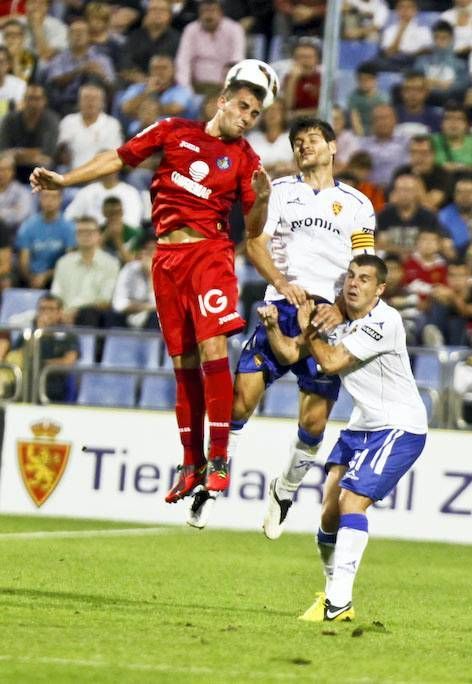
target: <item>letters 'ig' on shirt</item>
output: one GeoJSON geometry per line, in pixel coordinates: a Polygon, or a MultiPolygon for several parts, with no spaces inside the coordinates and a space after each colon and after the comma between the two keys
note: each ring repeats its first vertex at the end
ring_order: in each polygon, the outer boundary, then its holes
{"type": "Polygon", "coordinates": [[[260,164],[260,160],[245,139],[224,140],[208,135],[205,131],[205,123],[176,118],[169,118],[155,123],[117,149],[117,153],[125,164],[135,167],[148,157],[162,151],[162,160],[151,181],[152,222],[159,237],[183,226],[189,226],[208,238],[228,238],[229,230],[228,214],[234,201],[239,197],[242,203],[244,215],[249,212],[255,200],[255,195],[251,187],[252,173],[260,164]]]}

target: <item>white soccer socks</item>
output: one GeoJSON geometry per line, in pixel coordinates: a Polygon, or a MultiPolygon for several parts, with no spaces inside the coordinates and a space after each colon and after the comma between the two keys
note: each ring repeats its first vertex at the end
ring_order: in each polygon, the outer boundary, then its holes
{"type": "Polygon", "coordinates": [[[315,457],[321,445],[324,433],[314,436],[299,426],[298,431],[297,439],[292,443],[290,451],[290,459],[286,467],[281,476],[277,478],[276,489],[276,494],[280,500],[293,500],[294,495],[306,474],[315,464],[315,457]]]}
{"type": "Polygon", "coordinates": [[[353,513],[341,515],[336,541],[334,556],[334,569],[327,593],[327,598],[332,605],[341,607],[346,605],[352,601],[352,594],[355,577],[368,541],[368,523],[366,514],[353,513]]]}

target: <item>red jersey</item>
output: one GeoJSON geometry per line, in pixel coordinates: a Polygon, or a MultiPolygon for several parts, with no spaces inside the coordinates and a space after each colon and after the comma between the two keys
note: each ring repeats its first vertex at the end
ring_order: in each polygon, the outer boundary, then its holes
{"type": "Polygon", "coordinates": [[[429,293],[434,285],[440,284],[447,285],[447,263],[442,257],[438,256],[433,262],[428,264],[424,262],[418,254],[414,253],[404,264],[405,273],[404,277],[404,281],[410,292],[414,292],[422,297],[426,297],[429,293]]]}
{"type": "Polygon", "coordinates": [[[0,0],[0,16],[12,15],[21,14],[25,14],[25,10],[26,0],[0,0]]]}
{"type": "Polygon", "coordinates": [[[228,142],[209,135],[205,132],[206,123],[177,118],[171,118],[154,123],[116,150],[125,164],[135,167],[145,159],[162,150],[162,159],[152,179],[150,190],[152,205],[152,220],[157,235],[161,236],[183,226],[189,226],[208,238],[229,237],[228,215],[235,200],[240,197],[245,215],[250,211],[256,197],[251,187],[252,174],[260,165],[260,160],[247,141],[242,137],[228,142]]]}

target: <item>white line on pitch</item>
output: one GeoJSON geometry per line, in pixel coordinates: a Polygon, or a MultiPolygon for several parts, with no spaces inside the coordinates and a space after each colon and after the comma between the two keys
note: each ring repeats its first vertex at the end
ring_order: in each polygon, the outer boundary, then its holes
{"type": "Polygon", "coordinates": [[[48,657],[18,656],[0,655],[0,662],[22,663],[52,665],[68,667],[74,666],[81,667],[114,669],[115,668],[129,671],[154,672],[194,675],[219,676],[231,677],[243,681],[247,679],[259,679],[282,680],[302,679],[306,676],[310,677],[314,674],[299,669],[295,672],[279,673],[270,673],[259,671],[244,671],[238,670],[222,672],[219,670],[203,666],[180,667],[175,665],[167,664],[123,663],[98,660],[71,659],[48,657]]]}
{"type": "Polygon", "coordinates": [[[0,533],[0,541],[4,540],[51,539],[56,538],[60,539],[73,538],[114,537],[129,536],[140,536],[166,534],[177,531],[181,531],[181,528],[177,527],[172,529],[159,527],[147,527],[145,528],[104,529],[90,530],[62,530],[48,531],[26,532],[0,533]]]}

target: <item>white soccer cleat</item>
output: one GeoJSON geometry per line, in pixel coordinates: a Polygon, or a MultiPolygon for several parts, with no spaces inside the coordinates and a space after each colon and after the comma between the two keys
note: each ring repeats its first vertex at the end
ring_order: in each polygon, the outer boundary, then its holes
{"type": "Polygon", "coordinates": [[[273,479],[270,484],[268,497],[269,501],[269,505],[263,523],[263,530],[266,537],[271,540],[274,540],[280,537],[283,531],[288,511],[292,505],[292,501],[288,499],[280,500],[276,492],[276,487],[277,479],[273,479]]]}
{"type": "Polygon", "coordinates": [[[188,525],[202,530],[207,524],[213,507],[214,507],[218,493],[216,492],[210,492],[202,486],[200,486],[195,489],[193,496],[193,500],[188,512],[187,521],[186,521],[188,525]]]}

